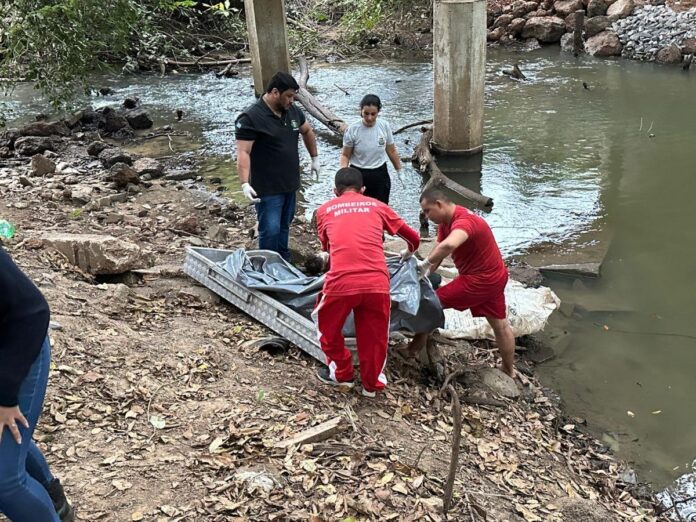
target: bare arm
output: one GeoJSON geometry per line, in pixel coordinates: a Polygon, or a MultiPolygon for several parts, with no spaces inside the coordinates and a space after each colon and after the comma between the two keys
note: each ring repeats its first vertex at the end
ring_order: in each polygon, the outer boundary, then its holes
{"type": "Polygon", "coordinates": [[[318,156],[318,152],[317,145],[316,136],[311,126],[307,121],[300,126],[300,131],[305,146],[311,157],[313,158],[318,156]]]}
{"type": "Polygon", "coordinates": [[[386,153],[395,169],[398,171],[402,168],[400,157],[395,145],[396,144],[386,145],[386,153]]]}
{"type": "Polygon", "coordinates": [[[239,179],[241,184],[248,183],[250,176],[250,155],[254,142],[255,141],[236,140],[237,154],[237,168],[239,179]]]}
{"type": "Polygon", "coordinates": [[[438,244],[428,256],[427,259],[430,263],[431,267],[430,269],[432,273],[438,268],[442,261],[467,240],[469,236],[465,231],[458,229],[453,229],[450,233],[443,241],[438,244]]]}
{"type": "Polygon", "coordinates": [[[340,167],[343,168],[350,166],[350,159],[353,153],[353,147],[344,146],[341,151],[340,158],[340,167]]]}

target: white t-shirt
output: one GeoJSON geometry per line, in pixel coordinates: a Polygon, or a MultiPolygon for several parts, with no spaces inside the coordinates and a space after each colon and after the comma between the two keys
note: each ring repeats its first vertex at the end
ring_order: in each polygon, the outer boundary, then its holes
{"type": "Polygon", "coordinates": [[[394,143],[393,135],[390,127],[388,123],[379,117],[371,128],[363,125],[362,120],[350,125],[344,135],[343,140],[343,147],[353,147],[353,152],[350,160],[350,164],[362,168],[371,169],[378,168],[387,161],[386,146],[394,143]]]}

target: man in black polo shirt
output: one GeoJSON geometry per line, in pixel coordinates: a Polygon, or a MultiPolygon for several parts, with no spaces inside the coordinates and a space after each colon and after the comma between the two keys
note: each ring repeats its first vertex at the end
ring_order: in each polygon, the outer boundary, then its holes
{"type": "Polygon", "coordinates": [[[248,199],[256,204],[259,238],[259,248],[276,251],[286,259],[291,259],[288,247],[289,228],[294,216],[297,191],[300,187],[300,169],[298,145],[298,137],[302,134],[303,141],[311,157],[311,172],[318,178],[320,168],[315,134],[301,110],[292,103],[299,86],[289,73],[278,72],[271,79],[263,96],[239,115],[235,123],[238,172],[244,194],[248,199]]]}

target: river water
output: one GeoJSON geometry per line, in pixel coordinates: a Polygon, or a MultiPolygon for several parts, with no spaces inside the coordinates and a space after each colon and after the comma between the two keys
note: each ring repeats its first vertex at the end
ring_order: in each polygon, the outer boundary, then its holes
{"type": "MultiPolygon", "coordinates": [[[[528,52],[489,50],[486,79],[485,150],[482,173],[459,174],[458,180],[494,199],[494,209],[486,215],[506,256],[547,253],[604,259],[601,279],[555,278],[550,284],[565,302],[564,311],[553,316],[547,332],[559,357],[541,367],[541,380],[559,392],[570,414],[586,418],[591,429],[638,469],[640,477],[662,488],[689,471],[696,452],[696,378],[696,326],[694,300],[696,237],[694,230],[696,174],[696,75],[651,64],[568,56],[554,47],[528,52]],[[529,80],[515,83],[500,72],[517,61],[529,80]]],[[[89,100],[96,105],[115,102],[129,95],[139,96],[157,122],[191,134],[176,138],[171,144],[174,150],[196,150],[205,157],[203,173],[223,177],[232,197],[240,197],[233,159],[234,145],[232,123],[236,114],[254,99],[249,70],[243,69],[238,78],[218,79],[213,75],[172,74],[167,76],[107,77],[101,81],[117,90],[117,95],[89,100]],[[184,108],[184,121],[174,122],[173,110],[184,108]]],[[[359,98],[370,91],[379,95],[385,105],[381,115],[395,128],[432,116],[432,65],[426,62],[312,64],[310,84],[319,99],[349,122],[357,119],[359,98]]],[[[333,174],[337,168],[340,142],[321,126],[316,126],[324,171],[317,182],[308,175],[308,159],[305,152],[302,199],[309,212],[331,196],[333,174]]],[[[412,224],[418,225],[418,195],[422,181],[420,174],[407,165],[404,186],[394,181],[391,204],[412,224]]],[[[45,109],[43,101],[24,85],[6,102],[12,118],[20,120],[45,109]]],[[[409,156],[420,134],[415,128],[396,137],[401,156],[409,156]]],[[[168,140],[152,140],[149,152],[170,153],[168,140]]]]}

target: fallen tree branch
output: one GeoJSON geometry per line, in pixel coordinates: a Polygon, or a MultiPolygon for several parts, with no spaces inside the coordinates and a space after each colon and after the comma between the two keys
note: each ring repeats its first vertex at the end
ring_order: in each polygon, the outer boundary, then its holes
{"type": "Polygon", "coordinates": [[[440,185],[488,210],[493,207],[493,201],[491,198],[471,190],[444,175],[437,165],[431,151],[430,144],[432,137],[432,129],[427,127],[423,127],[420,141],[414,150],[412,160],[421,173],[430,172],[430,178],[426,184],[424,190],[436,185],[440,185]]]}
{"type": "Polygon", "coordinates": [[[343,135],[348,127],[347,123],[336,115],[329,109],[323,106],[307,89],[307,83],[309,76],[309,71],[307,62],[304,57],[299,57],[298,60],[300,68],[300,79],[299,83],[300,87],[296,95],[297,99],[310,114],[335,133],[339,135],[343,135]]]}
{"type": "Polygon", "coordinates": [[[393,132],[394,135],[400,134],[402,132],[406,130],[414,127],[433,123],[433,119],[429,119],[427,120],[423,120],[410,124],[404,126],[400,128],[393,132]]]}
{"type": "Polygon", "coordinates": [[[450,395],[451,401],[453,421],[453,432],[451,448],[451,453],[449,470],[443,493],[443,511],[446,515],[451,505],[453,488],[459,461],[460,444],[462,424],[462,417],[461,406],[457,392],[452,385],[448,385],[445,391],[450,395]]]}
{"type": "Polygon", "coordinates": [[[193,66],[224,66],[232,64],[251,63],[251,58],[241,58],[237,59],[233,59],[201,62],[197,61],[181,61],[177,60],[165,59],[164,62],[167,65],[172,65],[184,67],[193,66]]]}

